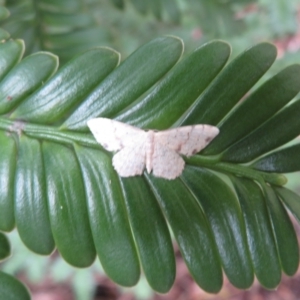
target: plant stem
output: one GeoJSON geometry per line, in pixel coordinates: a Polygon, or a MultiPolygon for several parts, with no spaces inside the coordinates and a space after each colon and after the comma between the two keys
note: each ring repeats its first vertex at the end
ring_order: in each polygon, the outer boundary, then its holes
{"type": "Polygon", "coordinates": [[[20,121],[15,121],[4,118],[0,118],[0,129],[5,130],[9,133],[17,133],[19,136],[23,133],[30,137],[52,141],[66,144],[70,144],[77,143],[85,146],[89,146],[95,148],[99,148],[100,146],[96,141],[91,135],[92,134],[74,132],[68,131],[60,131],[58,127],[51,126],[47,126],[36,124],[31,124],[20,121]]]}
{"type": "Polygon", "coordinates": [[[206,167],[224,173],[234,174],[243,177],[249,178],[255,180],[259,182],[263,180],[271,184],[277,185],[281,186],[287,183],[287,179],[284,175],[275,173],[269,173],[251,169],[247,166],[222,162],[219,161],[219,157],[217,156],[210,157],[210,158],[198,155],[186,159],[187,163],[194,165],[206,167]]]}
{"type": "MultiPolygon", "coordinates": [[[[58,127],[35,124],[31,124],[20,121],[15,121],[4,118],[0,118],[0,129],[5,130],[10,133],[14,132],[20,135],[23,133],[32,138],[42,139],[67,144],[72,144],[76,143],[85,146],[96,148],[101,148],[101,147],[92,136],[91,134],[67,131],[61,131],[58,127]]],[[[263,180],[271,184],[281,186],[286,184],[287,180],[285,176],[281,174],[271,173],[264,172],[252,169],[247,166],[222,162],[220,160],[220,156],[204,156],[197,155],[185,159],[188,164],[209,168],[227,174],[233,174],[255,180],[259,182],[263,180]]]]}

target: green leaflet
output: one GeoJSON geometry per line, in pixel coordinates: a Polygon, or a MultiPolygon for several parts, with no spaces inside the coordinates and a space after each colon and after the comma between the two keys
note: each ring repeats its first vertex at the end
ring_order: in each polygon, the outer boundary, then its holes
{"type": "Polygon", "coordinates": [[[231,177],[239,199],[245,221],[248,244],[256,277],[263,286],[269,289],[274,289],[279,284],[281,277],[280,263],[279,262],[276,246],[271,226],[265,201],[262,193],[258,185],[251,180],[231,177]]]}
{"type": "Polygon", "coordinates": [[[10,36],[10,34],[6,31],[1,28],[0,29],[0,40],[7,40],[10,36]]]}
{"type": "Polygon", "coordinates": [[[298,171],[300,170],[300,144],[296,144],[287,148],[277,151],[267,155],[253,163],[252,167],[258,170],[273,172],[286,173],[298,171]]]}
{"type": "Polygon", "coordinates": [[[119,55],[115,51],[105,48],[100,48],[91,50],[85,52],[78,57],[72,60],[56,73],[47,85],[43,86],[32,95],[23,101],[19,107],[14,112],[10,118],[19,118],[28,121],[45,124],[50,124],[59,120],[71,111],[75,105],[82,101],[90,91],[110,73],[117,65],[119,61],[119,55]]]}
{"type": "Polygon", "coordinates": [[[200,124],[198,123],[217,125],[221,120],[232,108],[249,90],[261,77],[270,67],[276,58],[276,49],[273,44],[265,43],[261,43],[254,46],[242,53],[229,64],[223,70],[212,83],[209,88],[205,90],[195,102],[195,103],[183,118],[180,123],[184,125],[195,124],[200,124]]]}
{"type": "Polygon", "coordinates": [[[48,142],[44,142],[42,146],[45,167],[47,190],[47,196],[50,220],[53,235],[57,248],[66,261],[75,266],[80,267],[87,267],[95,260],[95,250],[88,218],[84,188],[82,179],[78,163],[75,158],[73,151],[64,146],[48,142]]]}
{"type": "Polygon", "coordinates": [[[218,249],[224,271],[230,282],[236,287],[244,289],[250,287],[253,282],[254,278],[250,257],[247,247],[247,241],[241,211],[236,198],[231,189],[222,180],[212,173],[204,169],[188,167],[186,167],[182,177],[187,186],[197,198],[211,226],[218,249]],[[218,185],[218,189],[214,188],[218,185]]]}
{"type": "Polygon", "coordinates": [[[183,48],[182,41],[176,38],[168,37],[158,38],[141,47],[128,58],[100,85],[82,103],[66,121],[61,128],[67,129],[86,130],[86,120],[100,115],[104,117],[112,117],[119,112],[128,106],[144,93],[172,67],[181,56],[183,48]]]}
{"type": "Polygon", "coordinates": [[[80,165],[85,185],[85,190],[90,224],[97,253],[103,267],[110,278],[119,284],[125,286],[131,286],[137,283],[140,275],[140,268],[136,248],[129,223],[122,192],[117,175],[112,166],[111,159],[107,154],[93,149],[86,149],[82,147],[76,146],[76,152],[80,165]]]}
{"type": "Polygon", "coordinates": [[[230,51],[228,44],[220,41],[213,41],[197,49],[190,55],[177,64],[155,87],[152,92],[148,94],[137,103],[117,116],[117,120],[146,128],[164,129],[169,127],[176,122],[181,115],[188,109],[199,95],[211,82],[223,67],[229,57],[230,51]],[[164,118],[167,114],[168,118],[164,118]]]}
{"type": "Polygon", "coordinates": [[[251,132],[271,117],[297,95],[300,90],[300,65],[293,65],[286,68],[270,79],[254,92],[231,112],[225,120],[221,122],[218,126],[221,132],[203,152],[206,154],[218,154],[237,141],[251,132]]]}
{"type": "Polygon", "coordinates": [[[216,293],[221,289],[222,283],[222,273],[215,242],[208,222],[202,210],[194,197],[186,188],[179,178],[171,181],[156,178],[148,174],[146,177],[151,187],[166,218],[172,229],[182,255],[189,270],[194,279],[201,288],[208,292],[216,293]]]}
{"type": "MultiPolygon", "coordinates": [[[[48,34],[47,38],[48,49],[56,53],[61,57],[68,57],[67,52],[70,51],[73,57],[77,54],[92,48],[98,48],[99,40],[104,40],[109,39],[109,35],[107,31],[103,28],[99,27],[93,26],[89,26],[89,28],[84,28],[80,30],[75,30],[77,31],[71,30],[68,34],[66,39],[66,33],[60,33],[48,34]]],[[[108,48],[105,50],[109,50],[108,48]]]]}
{"type": "Polygon", "coordinates": [[[298,136],[300,132],[300,100],[297,100],[282,110],[272,118],[265,122],[264,124],[240,141],[234,144],[222,154],[222,160],[241,163],[242,162],[248,162],[267,152],[268,152],[288,142],[298,136]]]}
{"type": "Polygon", "coordinates": [[[10,231],[14,228],[15,224],[14,209],[14,197],[13,193],[16,160],[16,145],[14,140],[12,136],[5,132],[1,131],[0,134],[0,191],[0,230],[6,231],[10,231]]]}
{"type": "Polygon", "coordinates": [[[149,284],[155,290],[161,293],[167,292],[171,287],[175,279],[175,259],[172,244],[167,225],[156,201],[150,189],[141,176],[134,178],[122,178],[120,179],[129,218],[134,235],[142,267],[149,284]]]}
{"type": "Polygon", "coordinates": [[[9,10],[4,7],[5,6],[0,6],[0,20],[4,20],[5,19],[10,15],[9,10]]]}
{"type": "Polygon", "coordinates": [[[10,244],[7,238],[4,234],[0,232],[0,261],[4,260],[5,259],[11,255],[11,249],[10,244]]]}
{"type": "Polygon", "coordinates": [[[1,82],[0,87],[0,113],[4,114],[10,111],[20,103],[23,99],[34,91],[39,87],[45,83],[53,74],[57,70],[58,64],[58,58],[50,53],[40,52],[29,56],[24,59],[8,73],[5,77],[1,82]]]}
{"type": "Polygon", "coordinates": [[[14,208],[17,228],[20,236],[25,245],[34,252],[44,255],[51,254],[55,247],[50,225],[48,208],[47,203],[46,179],[40,142],[22,135],[19,139],[18,152],[18,158],[14,188],[14,193],[15,203],[14,208]]]}
{"type": "Polygon", "coordinates": [[[288,208],[298,221],[299,223],[300,221],[300,196],[292,191],[286,188],[280,187],[276,187],[276,191],[280,198],[283,202],[288,208]]]}
{"type": "Polygon", "coordinates": [[[0,271],[0,285],[1,297],[3,297],[3,299],[10,300],[21,300],[19,299],[26,300],[30,300],[31,298],[29,292],[25,286],[19,281],[13,277],[0,271]]]}
{"type": "Polygon", "coordinates": [[[11,40],[4,43],[0,44],[0,80],[2,80],[4,76],[8,73],[11,68],[20,61],[23,55],[25,47],[24,42],[21,40],[14,40],[16,41],[11,40]]]}
{"type": "Polygon", "coordinates": [[[299,261],[299,250],[297,238],[293,225],[284,207],[279,200],[277,196],[271,187],[265,186],[264,190],[266,194],[267,206],[274,235],[281,264],[283,270],[287,275],[291,276],[297,272],[299,261]]]}

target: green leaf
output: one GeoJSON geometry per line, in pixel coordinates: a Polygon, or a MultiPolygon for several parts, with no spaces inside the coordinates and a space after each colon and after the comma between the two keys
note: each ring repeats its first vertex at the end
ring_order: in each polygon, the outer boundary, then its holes
{"type": "Polygon", "coordinates": [[[267,155],[253,163],[252,167],[259,170],[270,172],[288,173],[291,172],[300,171],[300,144],[297,144],[272,153],[267,155]]]}
{"type": "Polygon", "coordinates": [[[53,74],[57,70],[58,64],[58,58],[50,53],[36,53],[26,58],[10,71],[2,81],[0,85],[0,113],[3,114],[8,112],[21,102],[24,98],[30,94],[35,90],[46,82],[53,74]]]}
{"type": "Polygon", "coordinates": [[[42,147],[44,159],[44,163],[47,167],[46,170],[46,181],[50,221],[53,235],[57,248],[66,261],[75,266],[80,267],[86,267],[92,264],[95,258],[95,250],[89,223],[85,199],[84,188],[79,166],[75,159],[75,155],[73,151],[64,146],[57,144],[48,142],[44,142],[42,147]]]}
{"type": "Polygon", "coordinates": [[[183,47],[181,40],[173,37],[158,38],[141,47],[132,55],[127,59],[109,76],[93,92],[75,111],[66,121],[61,128],[65,129],[86,130],[86,120],[101,115],[107,117],[112,117],[118,112],[129,106],[140,96],[145,92],[171,68],[181,56],[183,47]]]}
{"type": "Polygon", "coordinates": [[[296,273],[299,263],[299,250],[297,238],[293,225],[284,207],[279,200],[273,189],[268,186],[265,186],[266,197],[267,201],[267,206],[276,243],[279,256],[281,263],[282,268],[285,273],[290,276],[296,273]]]}
{"type": "Polygon", "coordinates": [[[10,34],[6,31],[1,28],[0,29],[0,40],[2,41],[3,40],[7,40],[10,36],[10,34]]]}
{"type": "Polygon", "coordinates": [[[0,80],[4,78],[4,77],[10,70],[10,69],[20,61],[23,55],[25,46],[24,45],[23,41],[19,40],[15,40],[17,41],[8,41],[4,43],[0,44],[0,80]]]}
{"type": "Polygon", "coordinates": [[[0,261],[4,260],[5,259],[10,256],[11,252],[11,249],[10,244],[7,238],[4,234],[0,232],[0,261]]]}
{"type": "Polygon", "coordinates": [[[116,174],[112,167],[111,158],[106,154],[94,149],[85,149],[76,145],[76,152],[80,165],[85,183],[85,187],[90,224],[97,253],[103,267],[109,277],[119,284],[126,286],[132,286],[138,281],[140,274],[140,268],[136,249],[129,222],[124,202],[122,191],[116,174]]]}
{"type": "Polygon", "coordinates": [[[88,92],[101,82],[117,65],[119,61],[119,56],[115,51],[105,48],[99,48],[85,52],[81,55],[68,63],[61,69],[56,74],[49,82],[46,86],[42,86],[39,90],[26,99],[13,113],[12,118],[21,118],[28,121],[43,123],[53,123],[70,112],[74,107],[77,104],[85,98],[88,92]]]}
{"type": "Polygon", "coordinates": [[[0,131],[0,146],[1,144],[0,153],[0,209],[0,230],[6,231],[10,231],[14,228],[15,224],[14,209],[14,182],[16,159],[16,144],[14,140],[5,133],[6,132],[0,131]]]}
{"type": "Polygon", "coordinates": [[[277,187],[276,190],[276,191],[279,195],[281,199],[295,217],[298,221],[299,223],[300,221],[300,196],[292,191],[286,188],[281,187],[277,187]]]}
{"type": "Polygon", "coordinates": [[[3,6],[0,6],[0,20],[3,20],[9,17],[10,14],[8,9],[3,6]]]}
{"type": "Polygon", "coordinates": [[[110,37],[109,33],[104,29],[98,27],[92,26],[89,28],[82,28],[81,30],[77,30],[69,33],[67,37],[65,33],[59,33],[49,34],[47,38],[47,43],[49,50],[56,52],[60,57],[67,55],[66,51],[71,51],[72,57],[79,53],[83,52],[83,51],[87,50],[86,44],[90,46],[90,48],[99,46],[99,40],[103,40],[110,37]]]}
{"type": "Polygon", "coordinates": [[[0,271],[0,289],[1,297],[3,297],[3,299],[10,300],[30,300],[30,295],[27,288],[19,281],[14,278],[11,276],[0,271]]]}
{"type": "Polygon", "coordinates": [[[182,255],[189,270],[194,279],[201,288],[208,292],[216,293],[221,289],[222,283],[222,274],[215,242],[212,233],[211,229],[202,210],[193,195],[188,191],[183,183],[179,178],[172,181],[156,178],[148,174],[146,177],[150,185],[167,220],[171,227],[174,234],[182,255]]]}
{"type": "MultiPolygon", "coordinates": [[[[241,54],[230,63],[224,69],[212,83],[209,89],[206,89],[200,96],[183,119],[181,123],[185,125],[199,123],[216,125],[221,121],[232,108],[250,89],[270,67],[276,58],[276,49],[273,44],[265,43],[261,43],[249,49],[241,54]]],[[[202,153],[206,153],[207,149],[202,153]]]]}
{"type": "Polygon", "coordinates": [[[240,203],[245,221],[249,249],[253,264],[255,274],[260,283],[265,287],[269,289],[274,289],[279,284],[281,277],[281,273],[276,246],[265,201],[262,192],[257,184],[247,179],[235,178],[231,178],[237,193],[240,203]]]}
{"type": "MultiPolygon", "coordinates": [[[[241,163],[242,162],[248,162],[267,152],[268,152],[288,142],[298,136],[300,132],[300,99],[285,108],[273,117],[264,123],[264,124],[240,141],[236,143],[225,151],[222,155],[222,160],[241,163]]],[[[300,91],[300,84],[299,89],[300,91]]]]}
{"type": "Polygon", "coordinates": [[[136,243],[142,267],[148,282],[153,289],[161,293],[167,292],[173,284],[175,277],[175,259],[171,240],[169,232],[161,211],[150,189],[142,177],[121,179],[121,184],[124,196],[126,207],[136,243]]]}
{"type": "Polygon", "coordinates": [[[221,152],[229,146],[254,130],[263,122],[271,117],[283,107],[292,99],[296,96],[300,89],[300,65],[293,65],[286,68],[265,83],[253,93],[230,113],[225,121],[222,121],[218,126],[221,132],[207,148],[204,153],[209,154],[216,154],[221,152]]]}
{"type": "Polygon", "coordinates": [[[204,169],[186,167],[182,177],[188,187],[197,198],[208,220],[211,225],[218,248],[224,270],[230,282],[236,287],[244,289],[250,287],[254,279],[250,256],[247,247],[246,235],[241,212],[235,195],[225,182],[212,173],[204,169]],[[217,190],[213,187],[218,186],[217,190]]]}
{"type": "Polygon", "coordinates": [[[46,197],[46,186],[41,146],[40,142],[35,139],[30,139],[24,135],[19,138],[18,153],[18,161],[15,179],[15,189],[14,193],[15,197],[15,206],[14,208],[17,228],[20,236],[25,245],[33,251],[44,255],[52,253],[55,247],[52,235],[49,218],[46,197]]]}
{"type": "Polygon", "coordinates": [[[230,49],[227,43],[217,41],[213,41],[195,50],[194,52],[179,63],[169,72],[167,76],[158,83],[152,92],[138,102],[137,104],[130,107],[116,118],[120,121],[149,128],[163,129],[169,127],[176,122],[188,108],[192,105],[195,100],[211,82],[224,66],[230,54],[230,49]],[[190,71],[186,74],[187,69],[190,71]],[[168,114],[168,118],[164,117],[168,114]]]}

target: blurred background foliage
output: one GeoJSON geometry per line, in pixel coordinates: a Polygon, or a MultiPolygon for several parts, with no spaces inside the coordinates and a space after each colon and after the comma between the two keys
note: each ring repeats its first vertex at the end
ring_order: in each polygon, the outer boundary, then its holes
{"type": "MultiPolygon", "coordinates": [[[[155,37],[167,34],[179,36],[185,41],[185,53],[189,53],[194,49],[212,39],[224,39],[232,45],[232,59],[238,54],[247,48],[261,41],[271,41],[278,47],[278,59],[263,80],[273,75],[288,64],[300,62],[300,0],[172,0],[45,0],[0,0],[0,5],[9,9],[10,17],[1,22],[0,27],[7,31],[13,38],[19,38],[25,41],[27,55],[40,50],[47,50],[59,56],[61,66],[75,55],[94,46],[107,46],[119,51],[124,59],[141,45],[155,37]]],[[[51,282],[57,285],[61,281],[65,282],[76,299],[89,299],[95,291],[94,287],[99,276],[105,276],[98,262],[88,269],[77,271],[70,267],[54,253],[50,258],[39,257],[35,254],[31,254],[20,241],[16,232],[11,232],[11,239],[14,259],[1,264],[1,269],[11,274],[17,274],[29,284],[44,283],[51,278],[51,282]]],[[[129,293],[135,295],[135,299],[150,299],[152,291],[142,279],[137,287],[129,289],[118,288],[118,295],[129,293]]],[[[300,192],[299,181],[299,174],[288,174],[290,188],[300,192]]],[[[108,296],[97,299],[116,299],[108,296]]],[[[73,299],[65,295],[65,299],[73,299]]],[[[0,35],[6,33],[1,31],[0,35]]],[[[123,299],[134,299],[129,297],[123,299]]]]}
{"type": "Polygon", "coordinates": [[[299,54],[296,54],[300,46],[299,26],[298,22],[299,14],[299,0],[216,0],[212,1],[204,0],[95,0],[1,0],[0,4],[4,5],[10,12],[10,17],[1,23],[1,27],[7,30],[13,38],[21,38],[25,40],[27,54],[41,50],[50,51],[58,55],[63,63],[83,50],[96,46],[109,46],[122,53],[123,59],[144,43],[160,35],[169,34],[179,36],[184,40],[187,53],[202,44],[212,39],[225,39],[233,46],[233,57],[248,47],[261,41],[272,41],[278,46],[279,56],[291,61],[297,61],[299,54]]]}

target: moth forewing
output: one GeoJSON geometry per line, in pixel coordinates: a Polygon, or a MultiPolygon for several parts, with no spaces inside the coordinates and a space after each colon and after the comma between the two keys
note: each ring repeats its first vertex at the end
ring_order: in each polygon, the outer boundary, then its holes
{"type": "Polygon", "coordinates": [[[190,156],[197,153],[208,145],[212,139],[213,139],[218,135],[219,131],[218,127],[202,124],[198,124],[200,125],[185,126],[159,132],[156,133],[156,142],[166,146],[171,149],[177,152],[186,156],[190,156]]]}

